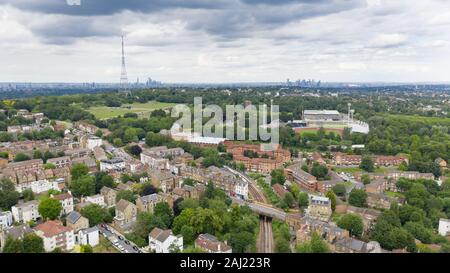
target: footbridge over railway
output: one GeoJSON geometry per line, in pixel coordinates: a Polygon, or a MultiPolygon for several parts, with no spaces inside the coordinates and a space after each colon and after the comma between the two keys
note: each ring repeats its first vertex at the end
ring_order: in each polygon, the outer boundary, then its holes
{"type": "Polygon", "coordinates": [[[250,202],[242,200],[243,199],[233,198],[233,202],[242,206],[246,205],[254,212],[262,216],[286,222],[292,230],[297,230],[304,221],[301,213],[287,213],[280,209],[269,206],[271,205],[264,204],[257,202],[250,202]]]}
{"type": "Polygon", "coordinates": [[[262,216],[265,216],[270,218],[277,219],[282,221],[286,221],[287,215],[287,213],[282,210],[269,206],[269,205],[257,202],[248,202],[241,199],[236,198],[232,201],[240,205],[246,205],[254,212],[262,216]]]}

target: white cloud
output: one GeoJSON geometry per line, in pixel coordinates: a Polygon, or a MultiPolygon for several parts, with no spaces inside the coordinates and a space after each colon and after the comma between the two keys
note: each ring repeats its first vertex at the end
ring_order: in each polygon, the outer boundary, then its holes
{"type": "Polygon", "coordinates": [[[339,68],[343,70],[363,70],[367,69],[367,68],[366,64],[358,62],[344,62],[346,63],[341,63],[339,64],[339,68]]]}
{"type": "Polygon", "coordinates": [[[407,35],[396,33],[391,34],[381,33],[383,34],[379,34],[374,38],[373,38],[369,44],[369,46],[376,47],[384,48],[389,47],[394,47],[403,45],[407,42],[408,38],[407,35]]]}

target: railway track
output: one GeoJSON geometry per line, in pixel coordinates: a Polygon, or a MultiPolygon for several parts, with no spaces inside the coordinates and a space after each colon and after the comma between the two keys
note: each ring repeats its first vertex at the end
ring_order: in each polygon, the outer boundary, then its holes
{"type": "Polygon", "coordinates": [[[256,187],[253,183],[249,183],[249,190],[250,194],[253,198],[255,201],[263,203],[267,203],[267,201],[263,193],[260,192],[258,188],[256,188],[256,187]]]}
{"type": "MultiPolygon", "coordinates": [[[[260,229],[259,236],[257,242],[257,247],[258,253],[273,253],[274,247],[274,243],[272,229],[272,219],[268,217],[264,216],[260,216],[260,229]]],[[[241,178],[247,181],[248,185],[249,193],[253,200],[260,203],[264,204],[268,204],[268,201],[262,191],[255,185],[255,181],[250,180],[249,178],[245,176],[240,173],[234,172],[241,176],[241,178]]]]}
{"type": "Polygon", "coordinates": [[[259,239],[258,252],[261,253],[273,253],[273,243],[272,224],[272,220],[269,218],[265,217],[261,217],[260,224],[260,230],[259,239]]]}
{"type": "MultiPolygon", "coordinates": [[[[272,223],[272,219],[261,215],[260,220],[260,230],[258,242],[258,253],[273,253],[273,244],[272,223]]],[[[265,204],[267,201],[263,193],[261,193],[257,187],[253,184],[249,182],[249,191],[254,200],[265,204]]]]}

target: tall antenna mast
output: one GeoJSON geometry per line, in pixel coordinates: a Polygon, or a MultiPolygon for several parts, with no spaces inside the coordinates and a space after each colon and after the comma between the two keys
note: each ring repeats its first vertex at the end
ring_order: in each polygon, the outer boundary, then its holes
{"type": "Polygon", "coordinates": [[[130,94],[128,83],[128,78],[127,74],[125,57],[124,42],[124,37],[122,34],[122,65],[120,81],[120,86],[119,93],[130,94]]]}
{"type": "Polygon", "coordinates": [[[351,118],[351,103],[348,103],[348,126],[350,126],[351,118]]]}

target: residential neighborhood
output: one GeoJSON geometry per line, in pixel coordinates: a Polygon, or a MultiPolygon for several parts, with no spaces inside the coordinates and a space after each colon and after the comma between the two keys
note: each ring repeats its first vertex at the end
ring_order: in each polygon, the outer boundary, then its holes
{"type": "MultiPolygon", "coordinates": [[[[1,248],[34,235],[42,239],[44,251],[80,252],[165,253],[191,251],[211,253],[252,252],[268,253],[300,250],[320,237],[327,251],[341,253],[380,253],[408,251],[408,245],[385,249],[386,244],[375,240],[373,233],[377,228],[378,219],[395,206],[401,211],[409,206],[407,191],[414,181],[423,181],[432,185],[442,185],[444,178],[431,173],[403,170],[410,162],[407,156],[364,155],[340,152],[293,152],[280,146],[268,152],[258,145],[238,143],[222,139],[206,143],[182,138],[181,146],[172,146],[181,136],[168,134],[163,130],[159,134],[149,133],[146,139],[133,142],[125,147],[115,147],[107,136],[112,133],[86,122],[78,122],[71,125],[59,125],[64,137],[57,140],[14,141],[0,144],[0,152],[4,154],[0,166],[1,190],[13,200],[0,210],[1,248]],[[253,236],[253,249],[250,244],[244,249],[231,246],[237,242],[214,229],[215,216],[208,214],[220,212],[220,203],[232,210],[237,208],[261,230],[253,236]],[[205,214],[207,221],[201,230],[194,233],[196,213],[205,214]],[[154,145],[152,141],[160,136],[166,138],[162,145],[154,145]],[[277,236],[281,229],[286,229],[287,238],[277,236]],[[216,162],[218,158],[226,164],[216,162]]],[[[448,218],[442,216],[436,226],[436,236],[449,237],[448,218]]],[[[316,115],[311,111],[313,122],[330,122],[326,112],[316,115]]],[[[447,172],[447,161],[438,157],[435,162],[442,174],[447,172]]],[[[417,238],[415,244],[435,248],[428,239],[421,243],[417,238]]]]}

